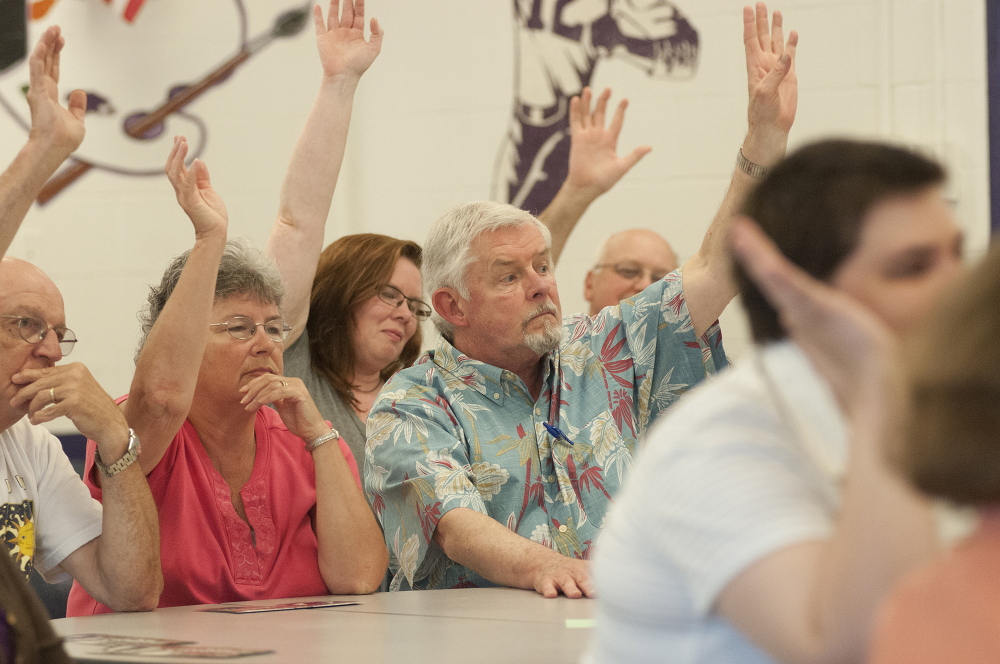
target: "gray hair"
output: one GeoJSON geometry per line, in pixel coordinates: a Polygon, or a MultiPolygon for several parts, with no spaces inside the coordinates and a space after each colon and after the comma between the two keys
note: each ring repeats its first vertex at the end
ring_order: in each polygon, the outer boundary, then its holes
{"type": "MultiPolygon", "coordinates": [[[[543,235],[547,247],[551,247],[551,235],[547,227],[528,212],[508,204],[488,201],[470,203],[453,208],[438,220],[431,228],[424,248],[422,269],[426,291],[433,297],[433,293],[440,288],[455,288],[463,298],[469,298],[469,289],[465,279],[466,270],[472,263],[471,244],[482,233],[503,228],[534,224],[543,235]]],[[[445,320],[435,310],[432,320],[439,332],[448,340],[453,339],[453,326],[445,320]]]]}
{"type": "MultiPolygon", "coordinates": [[[[216,280],[215,300],[219,301],[235,295],[248,295],[262,302],[273,303],[280,307],[285,289],[280,273],[273,260],[249,241],[243,238],[234,238],[227,241],[220,263],[216,280]]],[[[171,261],[158,286],[151,286],[146,304],[139,314],[142,335],[138,346],[137,357],[156,321],[177,284],[190,253],[190,249],[171,261]]]]}

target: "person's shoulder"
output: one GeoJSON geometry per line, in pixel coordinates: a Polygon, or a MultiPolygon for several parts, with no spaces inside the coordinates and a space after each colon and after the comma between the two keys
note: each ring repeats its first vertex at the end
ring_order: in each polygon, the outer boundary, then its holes
{"type": "Polygon", "coordinates": [[[7,445],[15,445],[22,448],[26,448],[59,444],[58,438],[42,425],[35,425],[25,416],[0,433],[0,443],[7,445]]]}

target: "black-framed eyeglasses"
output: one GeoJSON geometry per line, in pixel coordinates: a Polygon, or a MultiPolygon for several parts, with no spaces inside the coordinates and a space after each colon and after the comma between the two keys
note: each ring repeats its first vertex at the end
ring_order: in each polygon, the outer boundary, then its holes
{"type": "Polygon", "coordinates": [[[628,281],[634,281],[648,273],[651,282],[656,282],[664,278],[668,272],[666,271],[648,268],[632,261],[623,261],[612,264],[599,264],[594,266],[594,268],[610,268],[619,276],[628,281]]]}
{"type": "Polygon", "coordinates": [[[378,294],[379,298],[394,308],[406,301],[411,312],[418,320],[427,320],[432,315],[432,310],[430,306],[421,300],[408,297],[397,288],[388,284],[381,288],[378,294]]]}
{"type": "Polygon", "coordinates": [[[285,341],[292,328],[286,324],[282,318],[276,318],[260,323],[255,323],[252,319],[242,316],[234,316],[226,321],[209,325],[215,327],[224,327],[233,338],[240,340],[247,340],[252,338],[256,332],[256,327],[263,327],[264,333],[272,340],[279,343],[285,341]]]}
{"type": "Polygon", "coordinates": [[[22,315],[0,315],[0,317],[17,321],[16,326],[18,333],[23,340],[32,344],[37,344],[43,341],[49,330],[53,330],[56,334],[63,357],[69,355],[77,342],[76,334],[71,330],[65,327],[50,326],[47,322],[37,317],[22,315]]]}

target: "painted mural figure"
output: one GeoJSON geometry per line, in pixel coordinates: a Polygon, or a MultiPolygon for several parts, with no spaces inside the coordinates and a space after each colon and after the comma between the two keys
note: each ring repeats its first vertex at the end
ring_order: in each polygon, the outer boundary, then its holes
{"type": "Polygon", "coordinates": [[[699,55],[698,33],[676,6],[666,0],[514,0],[513,6],[517,40],[513,114],[496,166],[493,197],[538,214],[550,203],[566,176],[569,150],[569,100],[589,85],[599,61],[612,57],[621,58],[641,68],[653,77],[688,78],[694,75],[699,55]]]}

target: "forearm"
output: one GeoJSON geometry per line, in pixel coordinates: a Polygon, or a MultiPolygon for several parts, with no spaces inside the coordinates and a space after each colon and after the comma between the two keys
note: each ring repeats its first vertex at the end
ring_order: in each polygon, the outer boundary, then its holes
{"type": "Polygon", "coordinates": [[[287,287],[285,309],[292,327],[300,328],[306,315],[312,283],[324,239],[324,230],[344,155],[351,117],[354,94],[359,80],[355,75],[343,75],[324,79],[318,95],[294,150],[282,185],[277,219],[268,241],[268,250],[277,263],[287,287]]]}
{"type": "Polygon", "coordinates": [[[20,225],[35,199],[48,179],[66,159],[71,152],[68,146],[62,146],[41,138],[30,138],[17,155],[11,164],[0,176],[0,257],[5,255],[20,225]]]}
{"type": "Polygon", "coordinates": [[[312,453],[316,469],[317,506],[316,511],[316,530],[319,549],[319,567],[325,583],[332,594],[364,594],[376,591],[385,576],[388,562],[388,554],[382,533],[372,512],[358,487],[336,440],[332,440],[317,447],[312,453]]]}
{"type": "MultiPolygon", "coordinates": [[[[729,249],[729,231],[733,219],[739,212],[747,196],[760,180],[749,175],[739,168],[734,168],[730,183],[723,200],[707,231],[697,252],[684,265],[684,287],[696,335],[700,336],[717,320],[731,300],[737,295],[737,289],[732,277],[732,268],[729,249]]],[[[741,148],[746,159],[762,166],[771,167],[777,164],[784,156],[787,144],[787,131],[757,129],[752,127],[748,132],[741,148]]]]}
{"type": "Polygon", "coordinates": [[[438,523],[433,539],[450,559],[473,570],[490,581],[502,586],[526,589],[535,589],[535,579],[544,562],[559,554],[551,549],[520,536],[485,514],[466,508],[456,508],[447,512],[438,523]]]}
{"type": "Polygon", "coordinates": [[[554,264],[558,262],[560,256],[571,233],[591,203],[599,196],[599,192],[594,192],[572,186],[567,180],[561,187],[552,201],[538,216],[539,220],[550,230],[552,238],[551,253],[554,264]]]}
{"type": "Polygon", "coordinates": [[[157,606],[163,583],[160,561],[158,514],[145,477],[137,463],[112,477],[102,477],[103,503],[103,517],[102,534],[98,540],[96,553],[97,573],[105,597],[94,597],[116,611],[140,611],[151,610],[157,606]]]}
{"type": "MultiPolygon", "coordinates": [[[[179,426],[190,406],[209,332],[209,326],[214,299],[216,279],[220,260],[225,247],[224,233],[196,239],[177,284],[159,315],[139,354],[128,400],[124,406],[130,424],[137,432],[144,445],[142,458],[159,460],[163,450],[157,449],[168,442],[176,432],[172,419],[179,426]],[[166,418],[172,421],[167,427],[166,418]]],[[[146,473],[152,468],[144,463],[146,473]]]]}

